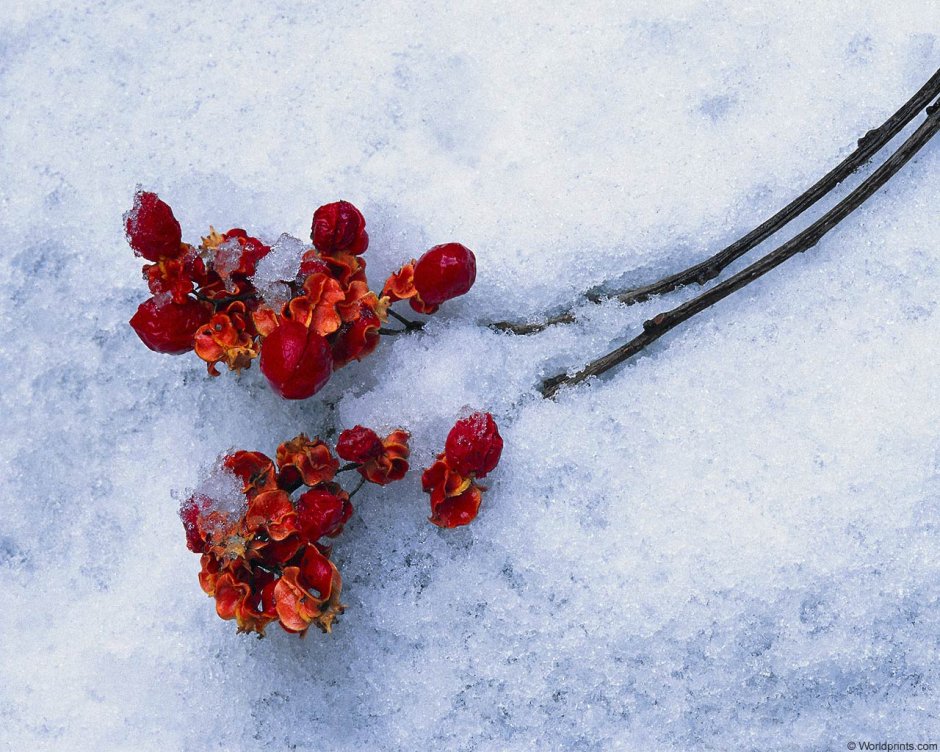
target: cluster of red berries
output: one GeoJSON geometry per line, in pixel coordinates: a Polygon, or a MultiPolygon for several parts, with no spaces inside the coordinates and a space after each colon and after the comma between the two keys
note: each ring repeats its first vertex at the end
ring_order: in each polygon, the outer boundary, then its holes
{"type": "Polygon", "coordinates": [[[238,227],[221,234],[212,229],[197,247],[182,242],[181,228],[170,207],[153,193],[138,191],[132,208],[124,217],[127,239],[134,252],[150,262],[142,270],[153,295],[139,307],[129,322],[145,345],[157,352],[177,354],[194,350],[215,377],[219,362],[238,372],[260,356],[260,369],[276,392],[288,400],[310,397],[327,383],[333,371],[370,354],[376,347],[393,303],[407,299],[415,312],[433,314],[442,303],[467,292],[475,282],[476,264],[473,252],[457,242],[436,246],[389,277],[380,295],[368,287],[363,256],[369,244],[363,214],[349,202],[341,201],[322,206],[314,213],[310,237],[313,245],[299,253],[295,277],[283,281],[290,299],[273,307],[263,300],[252,279],[261,260],[272,248],[238,227]]]}
{"type": "MultiPolygon", "coordinates": [[[[322,540],[338,536],[354,511],[350,499],[366,481],[383,486],[403,478],[408,471],[409,433],[399,428],[383,439],[372,429],[359,426],[341,432],[334,453],[318,438],[310,439],[303,434],[278,446],[275,461],[260,452],[237,451],[221,458],[222,474],[234,482],[209,484],[189,497],[180,510],[189,550],[201,555],[200,585],[214,599],[219,617],[236,620],[238,631],[262,634],[270,623],[277,621],[285,631],[304,635],[311,625],[329,633],[335,618],[345,610],[340,601],[342,578],[331,558],[332,547],[322,540]],[[353,469],[362,476],[359,485],[350,493],[336,482],[336,475],[353,469]]],[[[444,451],[423,475],[423,487],[431,496],[431,522],[445,528],[467,525],[478,513],[484,488],[475,483],[497,466],[503,445],[495,422],[489,413],[476,413],[457,422],[448,435],[444,451]]]]}
{"type": "MultiPolygon", "coordinates": [[[[394,303],[407,300],[414,312],[435,313],[443,302],[468,292],[476,278],[475,255],[460,243],[439,244],[390,275],[379,294],[368,287],[363,256],[370,244],[362,213],[345,200],[321,206],[313,215],[309,247],[297,240],[296,273],[279,281],[283,293],[277,301],[263,298],[259,265],[273,248],[238,227],[219,234],[212,228],[197,247],[183,242],[180,226],[169,206],[153,193],[139,191],[124,220],[129,245],[148,262],[142,271],[153,296],[140,305],[130,323],[142,341],[153,351],[176,354],[194,350],[215,377],[219,362],[236,371],[250,366],[255,357],[272,388],[285,399],[301,399],[313,395],[327,383],[333,371],[373,352],[382,333],[397,333],[418,326],[389,310],[394,303]],[[385,329],[389,314],[405,323],[407,329],[385,329]]],[[[366,481],[383,486],[402,479],[409,469],[409,434],[400,428],[382,439],[373,429],[357,426],[341,433],[334,451],[319,439],[302,434],[280,445],[273,460],[260,452],[237,451],[222,457],[219,472],[179,509],[189,549],[201,555],[200,583],[223,619],[236,619],[239,631],[262,634],[276,620],[284,630],[303,635],[313,625],[327,633],[344,608],[340,601],[342,581],[327,540],[337,537],[353,513],[351,499],[366,481]],[[338,474],[357,471],[361,482],[350,492],[337,482],[338,474]]],[[[477,516],[485,488],[477,483],[496,467],[504,443],[489,413],[476,413],[455,423],[447,438],[444,451],[422,475],[423,489],[430,494],[431,522],[445,529],[467,524],[477,516]]]]}
{"type": "Polygon", "coordinates": [[[402,478],[408,470],[408,433],[398,429],[382,440],[373,430],[359,426],[340,434],[335,454],[348,462],[343,467],[325,442],[302,434],[278,447],[275,461],[260,452],[237,451],[222,458],[222,483],[219,478],[187,499],[180,510],[189,550],[201,555],[200,585],[215,600],[217,613],[222,619],[235,619],[240,632],[255,632],[263,636],[266,627],[276,620],[285,631],[304,634],[311,625],[329,633],[334,618],[345,609],[339,601],[343,583],[324,538],[336,538],[354,511],[350,499],[366,480],[382,486],[402,478]],[[338,472],[356,470],[363,478],[351,494],[335,481],[338,472]]]}
{"type": "Polygon", "coordinates": [[[430,521],[440,527],[450,528],[468,524],[477,516],[485,487],[478,484],[477,480],[484,477],[495,468],[501,456],[503,442],[492,414],[478,412],[458,421],[447,435],[444,452],[437,456],[437,461],[422,474],[422,483],[424,491],[430,494],[431,514],[430,521]]]}

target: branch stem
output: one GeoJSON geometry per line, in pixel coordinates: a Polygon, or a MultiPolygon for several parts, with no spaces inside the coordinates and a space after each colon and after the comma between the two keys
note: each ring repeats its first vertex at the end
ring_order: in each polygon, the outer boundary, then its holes
{"type": "Polygon", "coordinates": [[[366,477],[362,476],[359,481],[355,488],[349,494],[350,499],[356,495],[361,489],[366,481],[366,477]]]}
{"type": "Polygon", "coordinates": [[[405,326],[407,330],[421,330],[424,326],[424,322],[421,321],[411,320],[399,314],[390,308],[389,308],[387,312],[391,316],[397,320],[405,326]]]}
{"type": "MultiPolygon", "coordinates": [[[[625,305],[631,305],[690,284],[703,285],[716,277],[732,263],[771,236],[816,203],[867,162],[906,126],[919,113],[940,94],[940,68],[897,112],[880,126],[869,131],[860,139],[854,151],[807,190],[757,227],[712,256],[681,271],[642,286],[619,292],[585,293],[585,298],[596,304],[614,297],[625,305]]],[[[523,335],[540,332],[551,325],[573,323],[576,319],[572,309],[534,323],[497,322],[490,324],[491,328],[523,335]]]]}
{"type": "Polygon", "coordinates": [[[642,333],[622,346],[595,360],[573,375],[560,374],[542,381],[541,390],[544,397],[551,398],[563,387],[577,384],[605,372],[629,359],[675,327],[764,275],[791,257],[812,248],[833,228],[877,191],[913,157],[940,129],[940,101],[927,109],[928,117],[897,150],[862,183],[835,206],[807,228],[753,264],[698,296],[671,310],[661,313],[644,323],[642,333]]]}

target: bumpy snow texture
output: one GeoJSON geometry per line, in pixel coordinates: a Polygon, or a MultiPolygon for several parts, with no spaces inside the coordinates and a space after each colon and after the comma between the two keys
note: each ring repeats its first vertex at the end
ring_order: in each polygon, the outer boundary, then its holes
{"type": "Polygon", "coordinates": [[[482,3],[64,3],[39,0],[0,9],[0,206],[2,480],[0,744],[8,749],[453,750],[842,750],[850,740],[940,742],[940,143],[932,144],[885,190],[818,246],[666,338],[628,367],[548,403],[535,394],[539,379],[606,351],[668,304],[581,306],[578,323],[522,339],[485,329],[483,322],[555,309],[608,278],[638,283],[700,259],[753,226],[810,184],[919,87],[940,64],[940,4],[925,2],[787,3],[773,9],[729,1],[560,4],[482,3]],[[423,333],[386,340],[368,361],[345,369],[312,401],[286,404],[267,388],[258,370],[209,380],[196,356],[169,357],[147,351],[126,324],[146,290],[120,224],[138,182],[175,208],[187,238],[239,225],[273,243],[283,231],[305,239],[315,206],[345,197],[368,218],[370,275],[376,280],[436,243],[458,240],[477,252],[479,274],[472,293],[445,306],[423,333]],[[460,531],[433,528],[418,479],[364,491],[336,550],[348,609],[330,636],[246,638],[218,618],[196,582],[197,559],[186,550],[173,491],[195,487],[219,453],[233,446],[267,452],[299,431],[324,435],[355,424],[412,429],[415,469],[429,464],[457,415],[467,407],[493,411],[507,444],[477,521],[460,531]]]}

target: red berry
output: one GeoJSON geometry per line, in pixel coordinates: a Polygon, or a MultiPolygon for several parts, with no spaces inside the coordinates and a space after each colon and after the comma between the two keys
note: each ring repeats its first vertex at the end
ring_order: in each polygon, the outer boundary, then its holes
{"type": "Polygon", "coordinates": [[[360,360],[374,351],[380,340],[379,328],[381,327],[381,321],[373,309],[365,305],[360,305],[360,315],[355,321],[343,324],[332,337],[332,348],[334,367],[338,369],[346,365],[353,360],[360,360]]]}
{"type": "MultiPolygon", "coordinates": [[[[271,248],[258,239],[248,235],[244,229],[234,227],[222,235],[225,241],[235,240],[240,246],[238,254],[217,254],[217,264],[220,260],[230,273],[237,273],[249,277],[255,274],[258,262],[270,252],[271,248]],[[232,257],[223,259],[219,256],[228,256],[232,257]]],[[[223,249],[227,244],[223,243],[223,249]]]]}
{"type": "Polygon", "coordinates": [[[314,214],[312,223],[311,236],[315,247],[322,253],[346,252],[359,255],[368,248],[368,235],[365,230],[365,220],[361,212],[352,204],[346,201],[339,201],[319,207],[314,214]]]}
{"type": "Polygon", "coordinates": [[[432,514],[429,521],[441,528],[453,528],[467,525],[475,519],[479,511],[482,500],[482,492],[480,487],[471,484],[465,491],[455,496],[445,498],[436,503],[432,501],[432,514]]]}
{"type": "Polygon", "coordinates": [[[199,520],[201,511],[195,497],[190,497],[187,501],[182,504],[179,510],[179,515],[185,529],[187,548],[194,553],[204,553],[207,546],[199,527],[199,520]]]}
{"type": "Polygon", "coordinates": [[[298,275],[305,278],[318,273],[322,273],[331,276],[330,268],[326,262],[312,249],[304,253],[301,259],[298,275]]]}
{"type": "Polygon", "coordinates": [[[138,255],[155,262],[163,258],[176,258],[184,252],[181,246],[181,228],[170,207],[151,192],[137,191],[133,208],[124,215],[125,227],[128,242],[138,255]]]}
{"type": "Polygon", "coordinates": [[[224,457],[223,462],[224,466],[240,479],[243,485],[242,491],[249,500],[266,490],[273,490],[276,486],[276,468],[270,458],[259,452],[239,450],[224,457]]]}
{"type": "Polygon", "coordinates": [[[175,354],[187,352],[193,349],[195,331],[209,321],[211,311],[208,306],[190,298],[182,304],[176,304],[171,302],[159,303],[156,298],[152,297],[139,306],[137,311],[130,321],[132,327],[147,347],[156,352],[175,354]]]}
{"type": "Polygon", "coordinates": [[[431,248],[418,260],[414,270],[414,286],[423,303],[432,307],[468,292],[474,283],[476,274],[476,263],[474,254],[460,243],[448,243],[431,248]]]}
{"type": "Polygon", "coordinates": [[[457,422],[448,435],[445,446],[445,454],[449,465],[454,470],[464,476],[472,474],[479,478],[484,477],[495,468],[500,458],[503,444],[497,425],[491,414],[479,412],[457,422]]]}
{"type": "Polygon", "coordinates": [[[425,470],[422,476],[422,486],[424,491],[430,494],[431,517],[428,519],[434,524],[443,528],[451,528],[466,525],[473,521],[477,515],[482,501],[482,488],[453,470],[442,453],[434,464],[425,470]]]}
{"type": "Polygon", "coordinates": [[[286,399],[302,399],[312,396],[326,384],[332,374],[333,362],[330,347],[325,339],[295,320],[283,319],[280,324],[262,343],[260,361],[261,370],[275,391],[286,399]]]}
{"type": "Polygon", "coordinates": [[[364,463],[374,459],[383,453],[384,447],[380,437],[371,429],[358,425],[353,428],[345,430],[340,434],[336,449],[337,454],[343,459],[351,462],[364,463]]]}
{"type": "Polygon", "coordinates": [[[297,500],[297,508],[298,518],[301,529],[312,543],[324,536],[335,537],[341,532],[344,525],[353,512],[353,508],[345,492],[334,493],[324,489],[311,489],[300,496],[297,500]]]}

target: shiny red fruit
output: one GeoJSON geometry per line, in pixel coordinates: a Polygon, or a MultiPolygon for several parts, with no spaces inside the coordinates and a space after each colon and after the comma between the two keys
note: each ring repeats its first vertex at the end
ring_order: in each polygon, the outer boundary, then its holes
{"type": "Polygon", "coordinates": [[[423,303],[432,307],[468,292],[474,283],[476,274],[476,263],[474,253],[460,243],[448,243],[431,248],[417,261],[414,271],[414,286],[423,303]]]}
{"type": "Polygon", "coordinates": [[[340,434],[336,447],[337,454],[343,459],[351,462],[366,463],[382,454],[384,447],[380,437],[371,429],[358,425],[353,428],[345,430],[340,434]]]}
{"type": "Polygon", "coordinates": [[[179,510],[179,515],[185,529],[187,548],[194,553],[204,553],[207,547],[205,540],[199,528],[198,522],[201,512],[195,497],[190,497],[187,501],[182,504],[179,510]]]}
{"type": "Polygon", "coordinates": [[[298,498],[296,504],[299,523],[302,531],[312,543],[324,536],[335,537],[342,531],[344,525],[352,515],[353,509],[346,493],[341,490],[337,493],[318,488],[307,491],[298,498]]]}
{"type": "Polygon", "coordinates": [[[332,347],[334,366],[337,370],[353,360],[360,360],[375,350],[380,340],[379,328],[381,327],[381,321],[374,311],[366,306],[362,306],[359,317],[354,321],[343,325],[332,337],[333,342],[332,347]]]}
{"type": "Polygon", "coordinates": [[[260,359],[260,368],[274,390],[286,399],[302,399],[312,396],[326,384],[332,374],[333,362],[330,346],[325,339],[295,320],[283,319],[280,324],[262,343],[260,359]]]}
{"type": "Polygon", "coordinates": [[[133,208],[124,215],[125,227],[128,242],[138,255],[155,262],[163,258],[176,258],[184,252],[181,243],[181,228],[170,207],[151,192],[137,191],[133,208]]]}
{"type": "Polygon", "coordinates": [[[464,476],[472,474],[478,478],[482,478],[495,468],[500,458],[503,444],[497,425],[491,414],[479,412],[457,422],[448,435],[445,446],[445,453],[448,463],[452,469],[464,476]]]}
{"type": "Polygon", "coordinates": [[[327,254],[339,252],[358,254],[364,253],[368,246],[368,235],[365,230],[365,220],[361,212],[352,203],[345,201],[338,201],[318,208],[314,214],[311,232],[311,238],[318,251],[327,254]]]}
{"type": "Polygon", "coordinates": [[[152,296],[139,306],[137,311],[129,322],[143,343],[150,349],[156,352],[171,354],[179,354],[193,350],[195,331],[209,321],[211,311],[209,307],[191,298],[182,304],[176,304],[169,301],[160,303],[152,296]]]}
{"type": "Polygon", "coordinates": [[[240,228],[234,228],[224,233],[223,238],[227,241],[235,239],[241,247],[241,251],[232,267],[231,271],[249,277],[255,274],[257,263],[271,251],[271,247],[256,238],[249,236],[245,230],[240,228]]]}

